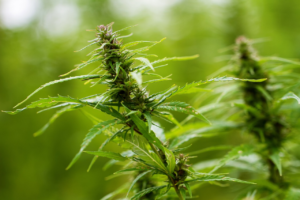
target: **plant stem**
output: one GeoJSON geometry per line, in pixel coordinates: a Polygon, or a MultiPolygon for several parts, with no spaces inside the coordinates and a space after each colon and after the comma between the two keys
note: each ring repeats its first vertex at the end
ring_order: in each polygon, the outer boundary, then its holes
{"type": "MultiPolygon", "coordinates": [[[[178,187],[175,183],[173,178],[169,175],[168,175],[170,182],[172,182],[174,188],[180,200],[184,200],[184,199],[178,188],[178,187]]],[[[153,144],[149,142],[150,145],[152,149],[155,153],[155,155],[156,153],[164,164],[164,161],[159,153],[153,144]]]]}
{"type": "Polygon", "coordinates": [[[148,142],[150,145],[152,149],[155,153],[156,154],[157,154],[159,158],[160,158],[163,163],[164,163],[164,161],[159,153],[153,144],[148,141],[148,142]]]}
{"type": "Polygon", "coordinates": [[[178,186],[173,183],[174,188],[180,200],[184,200],[184,199],[181,193],[180,194],[180,189],[179,191],[178,186]]]}

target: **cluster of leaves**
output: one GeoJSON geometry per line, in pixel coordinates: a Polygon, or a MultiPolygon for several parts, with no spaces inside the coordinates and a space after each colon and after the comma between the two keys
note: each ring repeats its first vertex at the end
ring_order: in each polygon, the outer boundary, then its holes
{"type": "MultiPolygon", "coordinates": [[[[132,35],[121,36],[120,32],[126,30],[130,27],[117,31],[113,31],[112,24],[101,25],[96,28],[96,38],[90,41],[90,44],[81,50],[93,45],[99,46],[89,53],[91,56],[89,60],[78,65],[64,76],[88,66],[93,63],[101,63],[90,74],[64,78],[44,84],[32,93],[23,101],[15,107],[19,106],[43,88],[54,84],[77,79],[85,81],[93,86],[106,85],[107,91],[101,94],[95,94],[78,99],[66,96],[49,97],[38,100],[21,109],[6,112],[10,114],[15,114],[30,108],[42,108],[41,112],[53,109],[59,109],[44,127],[33,135],[38,136],[63,113],[80,109],[87,106],[92,107],[114,118],[106,121],[93,120],[97,122],[89,131],[85,137],[78,152],[67,168],[71,167],[80,157],[83,152],[94,155],[88,171],[99,157],[105,157],[113,159],[107,164],[121,163],[127,167],[119,171],[114,175],[133,174],[133,180],[131,185],[126,184],[117,190],[102,199],[108,199],[123,192],[127,187],[126,198],[131,195],[131,199],[140,199],[144,197],[149,199],[172,198],[177,195],[179,199],[186,199],[186,191],[192,196],[191,185],[197,183],[223,181],[229,181],[245,183],[249,182],[227,177],[221,174],[201,173],[191,167],[189,163],[191,156],[180,153],[188,147],[180,148],[179,146],[195,137],[209,137],[215,135],[217,131],[229,129],[237,124],[224,123],[214,126],[206,126],[211,123],[201,113],[185,102],[169,101],[175,95],[199,91],[199,86],[213,82],[237,80],[251,82],[263,82],[265,78],[253,79],[243,79],[228,77],[219,77],[204,81],[193,82],[184,86],[173,86],[167,90],[150,95],[146,89],[147,85],[155,82],[169,80],[169,76],[163,77],[153,72],[157,69],[167,65],[158,65],[164,62],[174,60],[187,60],[196,58],[197,56],[165,58],[150,62],[146,57],[151,55],[144,53],[159,42],[137,41],[124,44],[122,39],[132,35]],[[201,120],[196,128],[186,125],[182,126],[170,113],[165,111],[174,111],[190,115],[201,120]],[[87,147],[95,137],[105,132],[108,137],[97,151],[86,151],[87,147]],[[172,131],[165,134],[159,123],[155,121],[155,117],[177,125],[172,131]],[[104,151],[105,146],[112,141],[123,147],[125,151],[121,153],[104,151]],[[151,45],[131,50],[130,48],[141,43],[149,43],[151,45]],[[146,75],[156,77],[151,80],[143,82],[141,76],[146,75]]],[[[225,148],[224,147],[212,147],[211,149],[225,148]]]]}
{"type": "MultiPolygon", "coordinates": [[[[297,132],[300,128],[298,124],[299,114],[299,92],[298,85],[299,75],[292,70],[299,67],[300,63],[292,60],[275,57],[258,57],[256,52],[252,46],[255,41],[251,41],[244,37],[238,37],[234,48],[235,53],[227,66],[219,71],[230,73],[239,78],[248,79],[256,79],[267,78],[266,81],[257,83],[249,82],[244,82],[240,84],[233,84],[221,86],[215,85],[215,92],[217,100],[210,104],[198,109],[199,112],[208,113],[219,119],[218,123],[215,123],[211,126],[204,126],[196,131],[207,134],[214,130],[220,130],[219,133],[231,133],[239,131],[245,136],[246,132],[246,143],[232,148],[223,158],[209,162],[196,164],[198,170],[203,170],[203,167],[211,169],[210,173],[214,172],[224,165],[236,171],[241,173],[246,170],[252,177],[252,181],[259,183],[254,186],[248,187],[246,191],[242,192],[241,199],[252,199],[250,200],[262,199],[295,200],[300,198],[299,181],[295,178],[299,169],[298,160],[293,154],[295,148],[299,139],[297,132]],[[285,101],[289,99],[293,99],[297,101],[285,101]],[[222,129],[225,124],[230,125],[222,129]]],[[[222,150],[231,147],[225,146],[220,146],[200,150],[195,153],[199,153],[214,150],[222,150]]],[[[196,123],[191,123],[184,125],[187,127],[196,127],[196,123]]],[[[184,122],[190,121],[193,117],[188,117],[184,122]]],[[[204,98],[201,94],[197,99],[204,98]]]]}

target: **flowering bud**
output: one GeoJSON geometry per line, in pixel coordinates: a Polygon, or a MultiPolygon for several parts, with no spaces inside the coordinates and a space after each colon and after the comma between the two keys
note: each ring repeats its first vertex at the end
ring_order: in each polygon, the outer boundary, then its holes
{"type": "Polygon", "coordinates": [[[102,31],[106,30],[106,26],[102,25],[101,25],[97,27],[100,29],[98,30],[102,31]]]}
{"type": "Polygon", "coordinates": [[[179,157],[180,155],[180,159],[184,159],[184,154],[180,154],[179,157]]]}

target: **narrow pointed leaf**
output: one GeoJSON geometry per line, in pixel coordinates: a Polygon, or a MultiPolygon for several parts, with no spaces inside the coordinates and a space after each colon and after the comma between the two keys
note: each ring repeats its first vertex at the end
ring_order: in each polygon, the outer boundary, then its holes
{"type": "Polygon", "coordinates": [[[169,174],[172,174],[174,171],[176,163],[175,157],[173,153],[173,152],[166,148],[164,148],[164,152],[166,157],[167,165],[168,163],[167,168],[169,172],[169,174]]]}
{"type": "Polygon", "coordinates": [[[148,131],[150,134],[151,130],[152,122],[152,118],[150,112],[146,111],[148,112],[143,113],[148,123],[148,131]]]}
{"type": "Polygon", "coordinates": [[[168,78],[172,75],[168,75],[167,77],[163,77],[158,79],[154,79],[146,81],[143,82],[143,84],[155,83],[158,82],[172,80],[171,78],[168,78]]]}
{"type": "Polygon", "coordinates": [[[218,146],[213,146],[202,149],[192,152],[189,153],[189,155],[194,155],[202,153],[216,150],[220,150],[231,149],[232,147],[233,146],[225,145],[222,145],[218,146]]]}
{"type": "Polygon", "coordinates": [[[121,154],[112,152],[102,151],[83,151],[86,153],[99,156],[102,157],[104,157],[116,160],[123,161],[127,160],[127,158],[122,156],[121,154]]]}
{"type": "Polygon", "coordinates": [[[229,161],[237,159],[242,156],[246,156],[254,152],[254,147],[250,145],[242,145],[237,147],[236,147],[226,154],[224,158],[221,159],[221,160],[210,173],[212,173],[216,171],[218,169],[224,165],[229,161]]]}
{"type": "Polygon", "coordinates": [[[143,171],[147,170],[147,168],[141,167],[138,167],[134,168],[130,168],[121,170],[114,172],[114,174],[123,173],[123,172],[138,171],[143,171]]]}
{"type": "Polygon", "coordinates": [[[129,26],[122,29],[118,30],[113,33],[114,34],[127,30],[133,27],[137,26],[137,24],[135,25],[129,26]]]}
{"type": "Polygon", "coordinates": [[[147,163],[154,166],[158,168],[162,171],[166,173],[168,173],[168,171],[165,166],[162,162],[158,157],[156,154],[154,154],[150,153],[147,149],[143,148],[140,146],[134,143],[127,140],[126,141],[126,142],[132,145],[136,150],[133,150],[138,156],[143,158],[143,159],[147,161],[147,163]]]}
{"type": "Polygon", "coordinates": [[[129,37],[133,35],[133,33],[130,33],[130,34],[117,37],[117,39],[120,39],[129,37]]]}
{"type": "Polygon", "coordinates": [[[243,181],[235,178],[225,177],[224,175],[210,174],[203,174],[201,177],[190,180],[185,181],[184,183],[197,182],[201,182],[218,181],[226,181],[242,183],[249,184],[256,184],[251,182],[245,181],[243,181]]]}
{"type": "Polygon", "coordinates": [[[25,99],[21,102],[17,104],[14,108],[17,107],[22,104],[35,94],[44,88],[48,86],[63,82],[71,80],[81,79],[85,79],[98,78],[101,76],[99,75],[81,75],[83,76],[78,76],[66,78],[53,81],[47,83],[41,86],[32,93],[25,99]]]}
{"type": "Polygon", "coordinates": [[[162,104],[158,106],[157,105],[157,109],[164,109],[174,111],[181,112],[187,114],[192,115],[209,124],[210,124],[209,120],[196,110],[191,106],[188,104],[181,102],[169,102],[167,103],[162,104]]]}
{"type": "Polygon", "coordinates": [[[64,113],[67,112],[72,111],[78,108],[80,108],[80,106],[68,106],[66,107],[61,109],[56,112],[50,119],[48,123],[43,126],[43,127],[33,134],[35,137],[40,135],[53,123],[54,123],[55,120],[64,113]]]}
{"type": "Polygon", "coordinates": [[[184,200],[186,200],[186,191],[182,186],[179,190],[183,199],[184,200]]]}
{"type": "Polygon", "coordinates": [[[281,100],[291,99],[295,99],[298,103],[299,105],[300,103],[300,99],[297,95],[292,92],[290,92],[288,93],[281,98],[281,100]]]}
{"type": "Polygon", "coordinates": [[[155,71],[154,67],[152,65],[149,60],[143,57],[137,57],[133,59],[138,60],[140,61],[150,68],[154,71],[155,71]]]}
{"type": "Polygon", "coordinates": [[[126,198],[128,197],[129,193],[136,182],[145,175],[151,172],[151,170],[144,172],[140,174],[133,180],[127,193],[126,198]]]}
{"type": "Polygon", "coordinates": [[[281,152],[278,151],[276,151],[271,154],[273,155],[270,155],[270,158],[272,161],[276,166],[279,172],[280,176],[282,176],[282,170],[281,161],[279,153],[281,152]]]}
{"type": "Polygon", "coordinates": [[[100,134],[104,131],[112,126],[121,122],[120,120],[109,120],[107,121],[101,122],[93,127],[89,132],[84,139],[82,144],[80,150],[73,159],[67,168],[68,169],[78,160],[82,153],[89,144],[96,136],[100,134]]]}
{"type": "Polygon", "coordinates": [[[187,183],[184,184],[187,189],[188,189],[189,195],[192,199],[192,191],[190,185],[187,183]]]}
{"type": "Polygon", "coordinates": [[[194,59],[198,57],[199,57],[199,55],[195,55],[193,56],[189,56],[179,57],[175,57],[165,58],[152,62],[152,64],[155,64],[168,61],[181,61],[194,59]]]}
{"type": "MultiPolygon", "coordinates": [[[[72,103],[76,105],[85,104],[79,100],[74,98],[61,96],[59,95],[58,97],[54,97],[42,98],[40,100],[33,102],[25,107],[21,109],[18,109],[14,111],[2,111],[9,114],[14,115],[27,109],[28,108],[42,108],[54,106],[57,104],[62,103],[72,103]]],[[[68,105],[66,104],[65,104],[66,106],[68,105]]],[[[64,106],[63,104],[62,106],[64,106]]]]}
{"type": "Polygon", "coordinates": [[[208,81],[201,81],[188,84],[184,85],[186,86],[178,87],[170,96],[170,97],[178,94],[183,93],[191,89],[192,88],[202,85],[207,84],[213,82],[217,82],[234,81],[238,81],[255,82],[262,82],[268,79],[264,78],[265,79],[241,79],[232,77],[228,77],[224,76],[223,77],[219,77],[207,80],[208,81]]]}
{"type": "MultiPolygon", "coordinates": [[[[130,117],[137,127],[138,129],[149,142],[154,144],[155,145],[163,151],[164,147],[161,142],[156,136],[153,131],[148,132],[148,129],[144,121],[139,118],[136,114],[131,114],[130,117]]],[[[123,105],[127,112],[131,112],[124,104],[123,105]]]]}
{"type": "Polygon", "coordinates": [[[116,65],[116,75],[114,81],[116,80],[119,74],[120,68],[120,64],[122,63],[117,62],[116,65]]]}
{"type": "MultiPolygon", "coordinates": [[[[75,71],[77,71],[95,62],[103,60],[103,57],[102,56],[98,56],[98,54],[94,54],[89,60],[77,65],[76,66],[75,68],[64,74],[60,75],[61,77],[66,76],[75,71]]],[[[99,48],[97,49],[104,48],[102,47],[106,44],[104,44],[99,48]]]]}
{"type": "Polygon", "coordinates": [[[131,200],[137,200],[143,196],[151,192],[158,191],[168,186],[166,185],[162,185],[164,186],[160,186],[148,188],[139,192],[132,197],[131,200]]]}
{"type": "MultiPolygon", "coordinates": [[[[98,151],[102,151],[103,148],[111,141],[120,133],[121,133],[123,129],[120,129],[120,130],[113,134],[110,138],[106,139],[106,141],[99,147],[98,151]]],[[[87,172],[89,172],[91,169],[94,163],[95,163],[99,156],[97,155],[95,155],[92,160],[88,168],[87,172]]]]}
{"type": "Polygon", "coordinates": [[[122,49],[128,48],[139,44],[142,43],[156,43],[152,41],[135,41],[133,42],[127,43],[122,46],[122,49]]]}
{"type": "Polygon", "coordinates": [[[76,51],[74,52],[78,52],[83,50],[90,46],[91,46],[98,43],[98,41],[94,42],[76,51]]]}

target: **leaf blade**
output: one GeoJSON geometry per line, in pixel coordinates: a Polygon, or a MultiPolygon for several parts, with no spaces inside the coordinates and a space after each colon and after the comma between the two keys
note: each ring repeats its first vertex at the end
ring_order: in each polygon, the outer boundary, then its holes
{"type": "Polygon", "coordinates": [[[121,154],[112,152],[102,151],[83,151],[86,153],[98,156],[105,157],[120,161],[124,161],[128,159],[127,158],[122,156],[121,154]]]}

